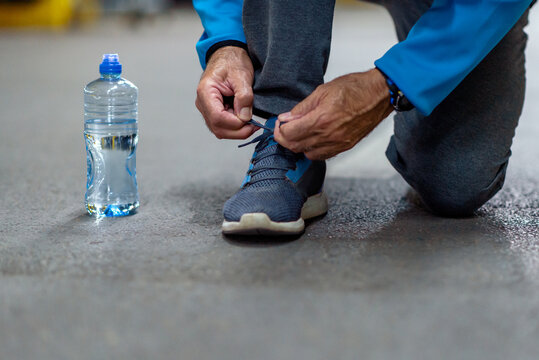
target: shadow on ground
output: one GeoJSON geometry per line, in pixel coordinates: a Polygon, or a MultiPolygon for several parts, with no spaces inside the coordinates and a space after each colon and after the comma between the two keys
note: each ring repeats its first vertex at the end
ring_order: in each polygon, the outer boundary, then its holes
{"type": "MultiPolygon", "coordinates": [[[[523,204],[516,202],[533,182],[522,181],[519,185],[509,186],[475,216],[467,219],[446,219],[434,216],[410,200],[408,187],[398,178],[386,180],[368,180],[331,178],[327,180],[326,190],[330,199],[330,209],[327,216],[310,223],[304,235],[296,239],[272,239],[251,237],[245,240],[218,236],[215,249],[204,253],[193,265],[197,267],[201,264],[217,264],[218,273],[202,273],[192,269],[188,271],[199,280],[211,282],[244,284],[270,282],[275,286],[358,290],[367,288],[416,287],[427,287],[439,282],[448,282],[473,287],[500,282],[519,281],[536,268],[534,261],[538,238],[536,201],[528,196],[523,204]],[[231,256],[221,256],[224,250],[231,256]]],[[[222,218],[221,210],[223,202],[236,191],[236,186],[197,183],[168,191],[167,198],[182,200],[190,210],[191,215],[188,221],[212,232],[218,231],[222,218]]]]}

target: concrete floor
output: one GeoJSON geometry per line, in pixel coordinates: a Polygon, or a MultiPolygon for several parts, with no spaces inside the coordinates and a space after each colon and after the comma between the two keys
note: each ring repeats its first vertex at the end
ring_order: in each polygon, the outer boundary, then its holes
{"type": "MultiPolygon", "coordinates": [[[[354,150],[331,161],[326,187],[331,207],[327,217],[310,224],[303,236],[293,240],[257,239],[226,239],[220,235],[221,205],[238,188],[252,150],[236,148],[237,142],[215,140],[208,132],[192,103],[200,71],[193,47],[201,29],[196,17],[188,10],[129,28],[109,18],[98,27],[60,32],[0,32],[0,359],[308,359],[536,359],[539,348],[539,263],[538,123],[539,67],[539,14],[532,12],[528,53],[528,99],[515,142],[505,188],[472,219],[455,220],[433,217],[406,199],[407,187],[382,156],[392,128],[389,119],[354,150]],[[119,51],[127,77],[140,87],[140,144],[137,157],[142,208],[136,216],[98,221],[86,215],[82,204],[85,186],[85,154],[82,133],[82,87],[96,76],[101,53],[119,51]]],[[[338,9],[329,77],[366,68],[395,41],[390,19],[381,9],[338,9]]]]}

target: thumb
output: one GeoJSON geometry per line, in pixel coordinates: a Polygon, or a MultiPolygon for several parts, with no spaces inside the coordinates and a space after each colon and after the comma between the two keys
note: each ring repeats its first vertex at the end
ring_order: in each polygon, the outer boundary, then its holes
{"type": "Polygon", "coordinates": [[[251,83],[245,78],[241,76],[234,76],[229,79],[234,93],[234,112],[237,117],[241,120],[245,122],[251,120],[252,116],[253,94],[251,83]]]}

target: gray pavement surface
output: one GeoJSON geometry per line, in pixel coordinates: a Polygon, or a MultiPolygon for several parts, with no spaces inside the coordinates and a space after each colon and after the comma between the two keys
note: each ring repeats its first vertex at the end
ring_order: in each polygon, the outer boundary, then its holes
{"type": "MultiPolygon", "coordinates": [[[[391,120],[387,120],[357,148],[330,161],[326,190],[331,200],[328,216],[309,224],[305,234],[297,239],[225,239],[220,233],[221,205],[240,185],[252,148],[236,149],[237,141],[218,141],[209,134],[194,107],[194,92],[200,72],[193,46],[202,29],[193,13],[186,10],[133,25],[112,17],[96,26],[61,32],[31,31],[2,31],[0,39],[0,359],[532,359],[539,353],[539,200],[538,185],[539,87],[539,30],[537,10],[532,11],[528,57],[528,92],[525,110],[517,133],[505,188],[473,218],[456,220],[434,217],[415,205],[406,185],[389,166],[383,155],[391,130],[391,120]],[[140,212],[130,218],[97,220],[86,215],[82,204],[85,186],[85,153],[82,132],[82,87],[96,76],[101,53],[119,51],[127,77],[140,87],[140,139],[137,162],[141,197],[140,212]]],[[[338,8],[328,78],[366,68],[396,40],[388,16],[381,8],[338,8]]]]}

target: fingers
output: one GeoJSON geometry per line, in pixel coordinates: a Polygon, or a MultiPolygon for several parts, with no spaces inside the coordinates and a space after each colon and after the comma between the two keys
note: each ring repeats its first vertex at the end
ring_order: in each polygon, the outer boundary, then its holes
{"type": "Polygon", "coordinates": [[[276,141],[283,146],[295,152],[304,152],[307,146],[314,146],[320,137],[316,130],[316,125],[320,118],[319,111],[315,110],[304,116],[285,123],[281,122],[279,118],[274,129],[274,136],[276,141]]]}
{"type": "Polygon", "coordinates": [[[218,128],[222,128],[232,130],[237,130],[243,127],[245,123],[237,118],[232,112],[227,111],[223,103],[223,98],[221,94],[214,89],[208,91],[204,91],[201,95],[197,97],[196,104],[197,107],[204,117],[209,126],[212,131],[218,128]]]}
{"type": "Polygon", "coordinates": [[[290,112],[281,114],[278,118],[278,124],[276,124],[276,134],[276,140],[279,139],[283,142],[282,145],[286,144],[291,145],[292,142],[295,142],[312,136],[312,131],[321,115],[319,105],[323,96],[323,90],[319,87],[310,95],[305,99],[296,105],[290,112]]]}
{"type": "Polygon", "coordinates": [[[329,140],[330,141],[325,141],[321,140],[320,136],[313,135],[299,141],[291,141],[283,140],[282,135],[276,126],[274,136],[276,141],[283,146],[296,153],[304,153],[306,157],[312,160],[323,160],[335,155],[341,151],[335,152],[335,149],[341,145],[337,142],[329,140]]]}
{"type": "Polygon", "coordinates": [[[253,94],[252,85],[250,82],[250,77],[247,75],[242,73],[234,74],[229,79],[232,89],[234,92],[234,110],[237,116],[240,120],[245,122],[249,121],[252,117],[253,94]]]}
{"type": "Polygon", "coordinates": [[[317,96],[312,98],[303,106],[303,102],[299,104],[302,111],[311,110],[302,116],[293,113],[295,107],[291,113],[281,114],[278,119],[274,132],[275,139],[278,143],[296,153],[304,153],[306,157],[312,160],[324,160],[336,155],[341,152],[347,150],[347,142],[344,136],[339,136],[332,127],[327,125],[334,123],[334,117],[338,115],[332,113],[328,114],[327,110],[320,101],[320,97],[317,96]]]}
{"type": "Polygon", "coordinates": [[[219,138],[240,139],[246,138],[256,131],[256,127],[245,124],[252,118],[252,109],[253,95],[252,91],[253,69],[251,61],[246,51],[236,47],[222,47],[213,54],[200,81],[197,91],[197,98],[195,104],[203,116],[209,129],[219,138]],[[228,101],[233,99],[233,103],[228,101]]]}
{"type": "Polygon", "coordinates": [[[226,109],[223,100],[223,95],[220,89],[210,84],[205,84],[202,80],[197,91],[197,98],[195,104],[203,116],[209,129],[218,139],[244,139],[248,137],[258,129],[247,124],[234,114],[231,109],[226,109]]]}
{"type": "Polygon", "coordinates": [[[336,152],[333,148],[329,147],[322,147],[320,148],[305,152],[304,155],[310,160],[326,160],[336,155],[340,152],[336,152]]]}
{"type": "Polygon", "coordinates": [[[274,136],[276,141],[283,146],[296,153],[303,153],[309,160],[324,160],[334,156],[347,149],[340,149],[341,144],[332,141],[322,142],[320,140],[316,135],[300,141],[283,141],[278,128],[276,127],[274,136]]]}
{"type": "Polygon", "coordinates": [[[322,97],[323,93],[322,87],[318,87],[315,91],[302,101],[297,104],[289,113],[282,114],[279,116],[279,120],[284,121],[289,121],[299,117],[303,116],[312,111],[318,106],[322,97]]]}
{"type": "Polygon", "coordinates": [[[244,125],[241,129],[237,130],[217,129],[219,130],[214,131],[214,135],[219,139],[246,139],[252,135],[255,132],[259,130],[259,128],[252,125],[244,125]]]}
{"type": "Polygon", "coordinates": [[[313,160],[324,160],[334,156],[340,153],[349,149],[346,145],[334,140],[330,140],[323,142],[316,137],[313,137],[305,141],[299,142],[292,146],[296,148],[295,150],[289,149],[297,153],[303,153],[308,159],[313,160]]]}

